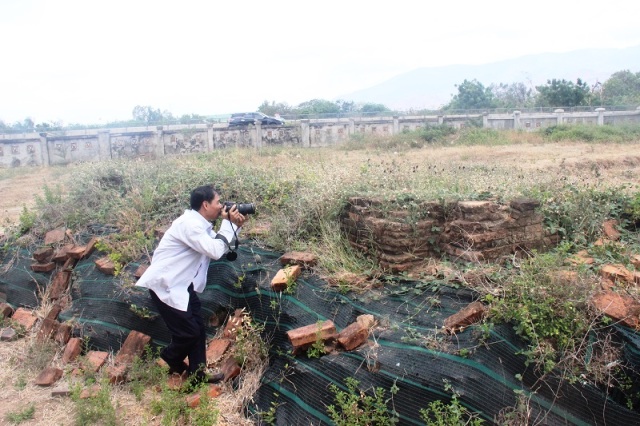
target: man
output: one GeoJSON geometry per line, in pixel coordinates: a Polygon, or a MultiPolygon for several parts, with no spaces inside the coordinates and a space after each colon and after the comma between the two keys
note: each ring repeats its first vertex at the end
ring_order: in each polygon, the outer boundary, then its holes
{"type": "Polygon", "coordinates": [[[186,372],[197,382],[217,382],[221,377],[208,378],[205,373],[206,363],[206,336],[204,322],[200,314],[201,306],[197,293],[202,293],[206,285],[208,266],[211,259],[218,259],[228,252],[230,243],[237,235],[246,218],[237,211],[236,205],[227,211],[220,202],[219,195],[210,184],[195,188],[190,195],[190,209],[174,221],[161,240],[153,255],[151,263],[136,285],[148,289],[151,297],[171,334],[171,343],[161,351],[160,356],[169,366],[169,372],[181,374],[186,372]],[[221,216],[223,220],[217,234],[213,232],[212,222],[221,216]],[[183,360],[188,357],[188,367],[183,360]]]}

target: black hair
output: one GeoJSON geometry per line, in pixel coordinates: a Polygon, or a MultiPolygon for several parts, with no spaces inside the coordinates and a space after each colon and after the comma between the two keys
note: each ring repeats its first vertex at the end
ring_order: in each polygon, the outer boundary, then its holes
{"type": "Polygon", "coordinates": [[[190,205],[191,209],[198,211],[201,207],[204,201],[210,202],[214,199],[217,192],[212,185],[204,185],[196,188],[191,192],[190,199],[190,205]]]}

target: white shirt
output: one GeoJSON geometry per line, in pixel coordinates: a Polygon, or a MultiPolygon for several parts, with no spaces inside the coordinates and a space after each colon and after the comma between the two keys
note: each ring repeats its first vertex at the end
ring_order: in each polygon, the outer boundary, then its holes
{"type": "MultiPolygon", "coordinates": [[[[189,299],[188,286],[193,283],[195,292],[202,293],[206,285],[207,272],[210,259],[219,259],[230,249],[223,239],[217,239],[211,223],[195,210],[186,210],[183,215],[176,219],[164,235],[154,253],[150,265],[135,285],[153,290],[161,301],[174,308],[183,311],[187,311],[189,299]]],[[[230,242],[234,239],[234,228],[238,234],[240,229],[224,218],[221,224],[219,234],[223,236],[230,242]]]]}

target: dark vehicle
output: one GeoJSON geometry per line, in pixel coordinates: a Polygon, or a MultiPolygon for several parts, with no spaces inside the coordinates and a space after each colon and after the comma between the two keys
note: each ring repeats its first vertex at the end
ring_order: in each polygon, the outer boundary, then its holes
{"type": "Polygon", "coordinates": [[[250,112],[248,113],[238,113],[232,114],[227,125],[232,126],[238,126],[243,125],[254,124],[258,121],[260,121],[262,125],[283,125],[285,121],[279,118],[268,116],[260,112],[250,112]]]}

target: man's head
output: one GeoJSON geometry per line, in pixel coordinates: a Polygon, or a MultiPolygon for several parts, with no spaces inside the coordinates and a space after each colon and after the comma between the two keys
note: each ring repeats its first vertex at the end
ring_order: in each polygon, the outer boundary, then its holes
{"type": "Polygon", "coordinates": [[[223,206],[220,202],[219,194],[214,189],[212,185],[206,185],[195,188],[191,193],[190,200],[190,205],[192,209],[198,211],[206,219],[210,221],[216,220],[219,216],[222,210],[223,206]]]}

